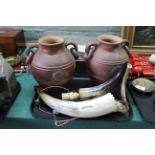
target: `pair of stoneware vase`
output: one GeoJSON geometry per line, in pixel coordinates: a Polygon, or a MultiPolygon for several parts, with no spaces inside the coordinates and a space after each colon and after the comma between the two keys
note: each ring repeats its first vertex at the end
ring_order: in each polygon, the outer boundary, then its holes
{"type": "MultiPolygon", "coordinates": [[[[32,45],[26,48],[27,58],[27,64],[29,64],[31,68],[32,73],[34,77],[39,84],[39,85],[44,87],[51,86],[64,86],[70,81],[73,76],[75,70],[76,60],[78,57],[78,46],[74,43],[66,43],[64,37],[50,35],[42,37],[38,40],[38,44],[32,45]],[[34,48],[34,47],[38,49],[35,53],[30,49],[34,48]]],[[[121,68],[122,65],[128,61],[128,54],[126,51],[128,44],[127,40],[123,40],[123,39],[117,36],[111,35],[101,35],[97,37],[97,42],[89,45],[85,48],[84,58],[86,62],[88,74],[98,83],[102,83],[112,78],[118,68],[121,68]]]]}

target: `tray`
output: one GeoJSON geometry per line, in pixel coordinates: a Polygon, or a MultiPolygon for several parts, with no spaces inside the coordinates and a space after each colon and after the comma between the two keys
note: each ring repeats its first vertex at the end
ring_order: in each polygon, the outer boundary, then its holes
{"type": "MultiPolygon", "coordinates": [[[[85,64],[85,62],[83,61],[78,61],[76,65],[76,69],[75,74],[70,83],[65,87],[68,88],[70,92],[71,91],[77,90],[80,88],[85,87],[89,87],[97,85],[88,75],[86,71],[85,64]]],[[[52,109],[47,106],[42,102],[44,101],[38,100],[38,96],[36,92],[36,95],[34,97],[31,108],[32,113],[34,117],[46,119],[53,119],[52,109]]],[[[118,112],[109,114],[101,117],[96,118],[92,118],[95,119],[103,120],[114,121],[126,121],[130,119],[131,113],[131,109],[130,107],[130,111],[125,113],[120,113],[118,112]]],[[[112,91],[112,92],[115,97],[119,99],[120,97],[118,94],[120,88],[118,87],[112,91]]],[[[61,114],[56,115],[61,119],[65,119],[68,118],[68,117],[61,114]]],[[[38,87],[37,85],[34,89],[36,91],[38,87]]]]}
{"type": "MultiPolygon", "coordinates": [[[[127,85],[129,91],[133,99],[133,100],[141,114],[144,120],[151,123],[155,123],[155,91],[151,93],[146,93],[146,94],[136,91],[138,90],[133,89],[132,85],[131,83],[133,79],[132,78],[128,80],[127,85]]],[[[155,82],[155,79],[151,78],[148,78],[152,81],[155,82]]]]}

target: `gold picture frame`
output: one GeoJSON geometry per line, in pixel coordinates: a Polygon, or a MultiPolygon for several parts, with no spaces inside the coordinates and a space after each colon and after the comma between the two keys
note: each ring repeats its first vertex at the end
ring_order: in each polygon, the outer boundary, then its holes
{"type": "Polygon", "coordinates": [[[121,27],[121,36],[124,40],[125,39],[129,40],[129,47],[131,52],[134,52],[139,54],[146,55],[155,54],[155,33],[154,33],[153,34],[151,30],[153,30],[153,32],[154,32],[155,28],[155,27],[151,26],[125,26],[121,27]],[[140,41],[138,42],[138,39],[137,40],[135,39],[138,38],[138,34],[139,34],[139,39],[140,41]],[[138,32],[138,29],[142,29],[142,30],[138,32]],[[145,37],[142,35],[146,34],[145,37]],[[150,29],[150,33],[149,31],[150,29]],[[137,41],[138,43],[137,45],[137,41]]]}

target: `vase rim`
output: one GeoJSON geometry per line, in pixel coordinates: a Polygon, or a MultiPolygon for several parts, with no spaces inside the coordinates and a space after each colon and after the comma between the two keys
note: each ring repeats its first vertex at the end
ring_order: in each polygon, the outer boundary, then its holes
{"type": "Polygon", "coordinates": [[[113,35],[105,34],[106,35],[101,35],[97,37],[97,40],[101,43],[103,43],[109,45],[117,45],[122,43],[123,41],[123,39],[121,37],[113,35]]]}
{"type": "Polygon", "coordinates": [[[46,46],[53,46],[60,45],[64,43],[64,37],[60,36],[52,35],[47,35],[49,36],[44,36],[42,37],[38,40],[39,44],[46,46]]]}

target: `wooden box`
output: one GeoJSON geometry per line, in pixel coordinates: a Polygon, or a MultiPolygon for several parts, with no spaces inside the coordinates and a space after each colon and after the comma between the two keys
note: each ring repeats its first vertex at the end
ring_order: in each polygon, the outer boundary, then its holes
{"type": "Polygon", "coordinates": [[[17,41],[18,43],[20,42],[24,42],[24,35],[22,29],[8,29],[0,28],[0,52],[2,52],[4,57],[12,56],[16,56],[18,54],[19,50],[17,46],[17,41]]]}

